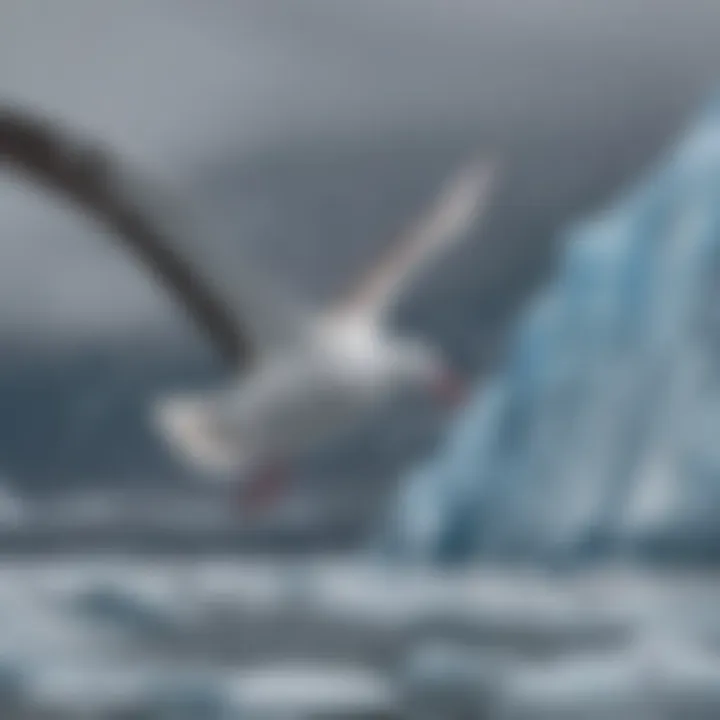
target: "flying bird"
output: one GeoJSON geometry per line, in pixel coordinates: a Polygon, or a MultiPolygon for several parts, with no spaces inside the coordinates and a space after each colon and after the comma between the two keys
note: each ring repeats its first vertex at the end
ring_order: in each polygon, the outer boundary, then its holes
{"type": "Polygon", "coordinates": [[[458,401],[462,383],[441,352],[431,342],[398,335],[389,328],[388,313],[416,278],[439,256],[468,234],[487,204],[496,172],[492,162],[478,160],[467,163],[442,188],[434,204],[391,246],[379,263],[330,308],[318,310],[272,284],[255,269],[206,246],[209,229],[195,227],[186,214],[187,204],[173,203],[144,175],[137,174],[106,147],[74,134],[50,119],[13,107],[0,110],[0,162],[72,200],[110,228],[139,261],[153,273],[184,308],[234,371],[233,381],[220,389],[159,399],[150,410],[151,421],[172,451],[198,468],[208,479],[233,477],[242,482],[248,498],[259,497],[282,482],[286,463],[390,402],[400,391],[420,389],[447,403],[458,401]],[[228,282],[228,264],[232,262],[232,276],[228,282]]]}

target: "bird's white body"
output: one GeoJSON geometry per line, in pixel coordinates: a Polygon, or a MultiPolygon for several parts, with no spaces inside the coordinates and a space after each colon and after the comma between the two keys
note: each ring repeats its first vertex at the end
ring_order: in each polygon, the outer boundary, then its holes
{"type": "Polygon", "coordinates": [[[318,326],[307,343],[270,357],[258,367],[215,396],[209,395],[199,398],[175,398],[162,402],[158,407],[157,418],[164,434],[184,456],[212,472],[251,470],[292,457],[340,434],[369,413],[380,408],[417,372],[435,372],[434,366],[412,366],[416,346],[409,347],[382,336],[371,325],[327,322],[318,326]]]}

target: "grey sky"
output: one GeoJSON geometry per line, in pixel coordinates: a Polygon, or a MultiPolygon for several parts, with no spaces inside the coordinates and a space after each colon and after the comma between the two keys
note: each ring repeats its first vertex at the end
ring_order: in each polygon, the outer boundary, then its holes
{"type": "MultiPolygon", "coordinates": [[[[170,170],[191,184],[193,170],[206,159],[230,153],[238,159],[255,148],[289,140],[330,135],[349,138],[399,126],[477,121],[484,130],[512,127],[514,132],[557,133],[555,119],[560,114],[577,116],[577,127],[607,117],[607,125],[622,123],[626,107],[668,94],[690,105],[693,95],[720,67],[720,11],[715,0],[677,2],[650,0],[513,0],[62,0],[0,0],[0,100],[17,100],[50,112],[115,144],[121,150],[150,166],[170,170]]],[[[165,318],[168,309],[141,275],[97,242],[79,219],[6,181],[0,183],[0,323],[48,323],[56,328],[132,326],[165,318]]]]}

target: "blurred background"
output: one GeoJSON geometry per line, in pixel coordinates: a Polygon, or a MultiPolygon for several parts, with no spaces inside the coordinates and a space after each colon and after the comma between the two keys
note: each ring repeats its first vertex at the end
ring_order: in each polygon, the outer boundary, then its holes
{"type": "Polygon", "coordinates": [[[227,372],[162,289],[73,208],[8,174],[0,178],[0,691],[7,718],[712,718],[720,714],[716,562],[720,548],[719,356],[720,218],[720,7],[710,0],[501,1],[481,0],[122,0],[0,0],[0,102],[40,111],[109,144],[148,172],[173,179],[242,254],[318,305],[334,299],[426,204],[457,165],[479,150],[500,160],[503,172],[491,207],[476,235],[429,273],[392,319],[398,327],[435,338],[475,384],[469,402],[452,420],[428,407],[404,404],[297,466],[289,497],[266,514],[247,515],[170,456],[146,421],[149,403],[164,392],[217,385],[227,372]]]}

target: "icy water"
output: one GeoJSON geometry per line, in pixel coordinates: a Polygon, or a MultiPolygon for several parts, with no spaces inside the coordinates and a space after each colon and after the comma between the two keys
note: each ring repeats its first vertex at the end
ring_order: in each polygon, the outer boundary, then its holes
{"type": "Polygon", "coordinates": [[[455,573],[377,567],[352,559],[272,561],[232,559],[149,559],[97,556],[4,561],[0,574],[0,693],[4,718],[359,718],[715,718],[720,715],[720,583],[710,575],[642,572],[618,568],[571,576],[490,567],[455,573]]]}

